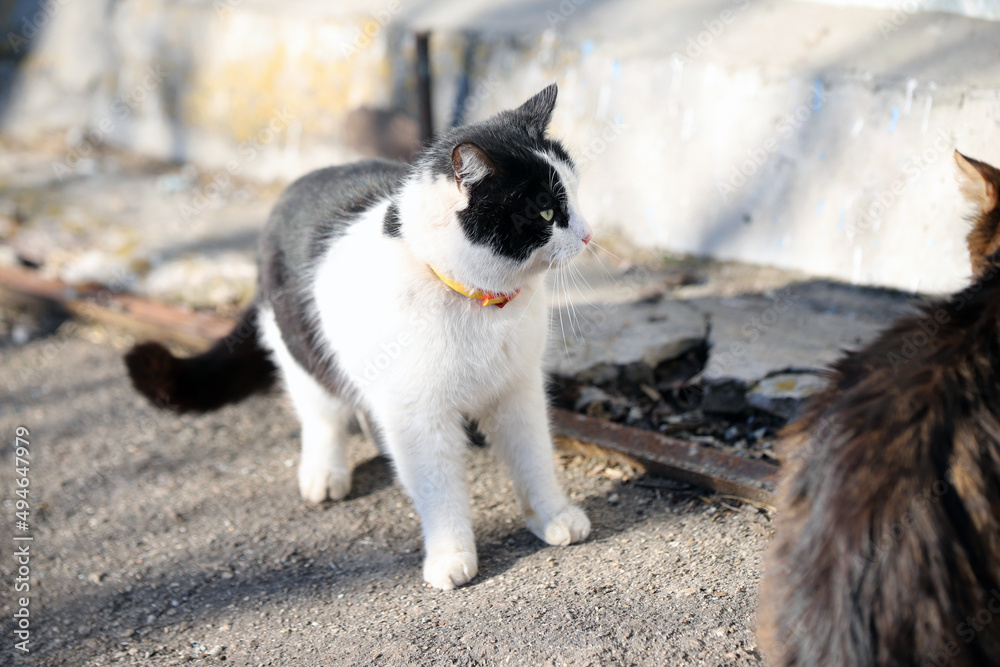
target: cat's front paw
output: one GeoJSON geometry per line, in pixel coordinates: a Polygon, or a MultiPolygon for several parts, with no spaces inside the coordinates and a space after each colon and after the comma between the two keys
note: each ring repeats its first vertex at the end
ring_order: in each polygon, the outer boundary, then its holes
{"type": "Polygon", "coordinates": [[[527,526],[538,537],[550,545],[566,545],[582,541],[588,537],[591,527],[590,521],[582,509],[575,505],[568,505],[567,507],[553,515],[545,522],[537,515],[528,516],[527,526]]]}
{"type": "Polygon", "coordinates": [[[336,501],[342,499],[348,495],[351,487],[351,477],[349,472],[333,471],[327,470],[320,467],[310,467],[300,466],[298,478],[300,494],[305,501],[312,503],[320,503],[328,499],[336,501]]]}
{"type": "Polygon", "coordinates": [[[436,588],[444,590],[451,590],[468,582],[478,573],[477,557],[475,553],[462,551],[463,552],[449,552],[426,556],[423,573],[425,581],[436,588]]]}

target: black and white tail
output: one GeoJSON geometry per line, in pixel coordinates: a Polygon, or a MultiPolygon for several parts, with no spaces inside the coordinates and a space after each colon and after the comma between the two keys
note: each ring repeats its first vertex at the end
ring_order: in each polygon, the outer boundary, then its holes
{"type": "Polygon", "coordinates": [[[256,325],[256,307],[252,306],[242,313],[232,333],[218,340],[204,353],[188,358],[176,358],[160,343],[150,342],[137,345],[125,355],[125,362],[134,387],[157,407],[181,413],[190,411],[203,412],[214,410],[230,403],[236,403],[257,392],[268,389],[275,383],[277,370],[259,341],[259,332],[256,325]]]}

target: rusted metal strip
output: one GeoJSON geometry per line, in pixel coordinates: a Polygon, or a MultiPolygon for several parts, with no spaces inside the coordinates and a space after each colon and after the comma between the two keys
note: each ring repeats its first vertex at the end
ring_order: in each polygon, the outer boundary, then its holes
{"type": "MultiPolygon", "coordinates": [[[[651,472],[706,487],[722,493],[773,505],[779,467],[755,460],[742,458],[693,443],[559,409],[553,409],[551,413],[553,430],[558,435],[618,452],[641,462],[651,472]]],[[[45,278],[31,270],[0,267],[0,289],[19,296],[49,301],[78,316],[123,329],[147,339],[172,342],[197,350],[204,349],[217,339],[227,335],[235,324],[235,320],[96,287],[75,288],[59,281],[45,278]]]]}
{"type": "Polygon", "coordinates": [[[58,280],[43,277],[36,271],[11,267],[0,267],[0,290],[22,300],[29,299],[39,300],[61,308],[72,315],[122,329],[144,339],[151,339],[178,344],[196,350],[204,349],[213,341],[228,334],[234,325],[233,320],[119,292],[98,286],[70,286],[58,280]]]}
{"type": "Polygon", "coordinates": [[[553,429],[557,434],[610,449],[639,460],[652,472],[710,488],[718,492],[772,505],[778,477],[778,467],[761,461],[739,457],[693,443],[669,437],[656,433],[590,417],[561,409],[552,409],[551,414],[553,429]]]}

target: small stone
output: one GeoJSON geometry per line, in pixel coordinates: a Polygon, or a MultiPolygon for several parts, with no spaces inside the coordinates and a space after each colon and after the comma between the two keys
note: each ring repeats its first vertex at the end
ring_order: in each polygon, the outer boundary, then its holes
{"type": "Polygon", "coordinates": [[[640,384],[639,387],[640,390],[653,401],[658,402],[663,400],[662,396],[658,390],[648,385],[644,384],[640,384]]]}
{"type": "Polygon", "coordinates": [[[698,346],[704,344],[704,338],[700,337],[680,337],[647,349],[642,356],[642,361],[654,368],[665,361],[675,359],[698,346]]]}
{"type": "Polygon", "coordinates": [[[614,505],[619,503],[620,499],[619,495],[616,493],[611,493],[607,498],[607,503],[614,505]]]}
{"type": "Polygon", "coordinates": [[[820,375],[809,373],[783,373],[762,379],[753,386],[746,396],[747,402],[754,407],[787,419],[793,418],[808,399],[823,390],[828,385],[828,380],[820,375]]]}
{"type": "Polygon", "coordinates": [[[618,376],[618,367],[613,364],[602,362],[576,374],[576,379],[582,382],[588,382],[594,384],[601,384],[615,380],[618,376]]]}
{"type": "Polygon", "coordinates": [[[19,346],[24,345],[30,341],[32,336],[31,329],[24,325],[19,323],[20,324],[15,324],[11,330],[11,337],[13,344],[19,346]]]}
{"type": "Polygon", "coordinates": [[[216,645],[207,651],[206,655],[210,657],[217,657],[221,655],[224,650],[224,646],[220,645],[216,645]]]}
{"type": "Polygon", "coordinates": [[[608,393],[594,386],[587,385],[580,388],[579,397],[574,406],[576,411],[582,411],[589,407],[593,403],[606,401],[611,398],[608,393]]]}

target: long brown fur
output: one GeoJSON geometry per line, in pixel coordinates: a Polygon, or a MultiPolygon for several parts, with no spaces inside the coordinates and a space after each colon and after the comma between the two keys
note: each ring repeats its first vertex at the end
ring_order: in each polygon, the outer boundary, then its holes
{"type": "Polygon", "coordinates": [[[967,239],[974,272],[973,284],[949,298],[925,305],[920,314],[901,319],[868,348],[844,357],[831,368],[829,385],[782,434],[787,472],[781,487],[776,532],[766,559],[759,614],[758,640],[771,665],[785,667],[922,665],[983,666],[1000,665],[1000,245],[1000,209],[997,204],[1000,170],[955,153],[962,191],[975,210],[973,228],[967,239]]]}

